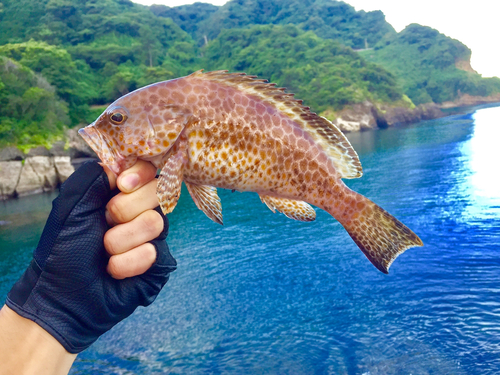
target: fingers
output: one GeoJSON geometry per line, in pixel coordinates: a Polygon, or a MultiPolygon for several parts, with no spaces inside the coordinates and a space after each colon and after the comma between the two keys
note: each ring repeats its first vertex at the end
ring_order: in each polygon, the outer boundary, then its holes
{"type": "Polygon", "coordinates": [[[156,248],[150,243],[145,243],[127,252],[112,256],[109,260],[107,268],[108,273],[115,279],[123,279],[128,277],[132,277],[140,275],[144,273],[152,266],[156,259],[156,248]]]}
{"type": "Polygon", "coordinates": [[[155,166],[150,163],[142,160],[138,160],[135,165],[121,173],[118,177],[116,183],[121,192],[130,193],[136,190],[155,178],[157,170],[155,166]]]}
{"type": "Polygon", "coordinates": [[[107,231],[104,238],[104,243],[106,250],[111,256],[109,260],[107,270],[112,277],[119,279],[140,275],[148,270],[156,260],[156,247],[148,242],[158,237],[163,230],[164,222],[162,216],[153,209],[159,205],[156,193],[157,181],[155,177],[157,170],[151,163],[139,160],[136,164],[127,170],[121,173],[118,177],[108,169],[104,167],[109,179],[111,189],[118,187],[121,192],[112,198],[106,206],[106,219],[112,228],[107,231]]]}
{"type": "Polygon", "coordinates": [[[108,224],[113,225],[127,222],[132,220],[143,212],[154,208],[159,205],[158,199],[156,195],[156,190],[157,180],[153,179],[138,189],[130,193],[126,194],[121,193],[111,199],[106,206],[107,210],[107,216],[108,224]]]}
{"type": "Polygon", "coordinates": [[[135,218],[131,221],[116,226],[107,231],[104,237],[104,245],[107,251],[111,255],[117,255],[128,251],[142,244],[152,240],[159,236],[162,231],[163,231],[164,223],[163,219],[159,213],[153,210],[147,210],[135,218]]]}
{"type": "Polygon", "coordinates": [[[152,244],[147,242],[158,237],[163,229],[164,223],[163,219],[159,213],[153,210],[148,210],[141,214],[130,222],[118,225],[112,228],[105,234],[104,243],[106,250],[111,256],[107,268],[111,276],[117,279],[136,276],[146,272],[156,260],[156,248],[152,244]]]}
{"type": "Polygon", "coordinates": [[[112,198],[107,205],[106,218],[110,226],[130,221],[144,211],[157,207],[159,203],[156,197],[156,179],[154,178],[157,170],[155,166],[148,162],[142,160],[138,160],[135,165],[122,173],[115,180],[115,185],[120,189],[121,193],[112,198]]]}
{"type": "Polygon", "coordinates": [[[153,164],[139,159],[132,167],[124,171],[118,176],[113,172],[103,163],[99,163],[103,168],[108,178],[110,185],[110,189],[113,190],[118,187],[120,191],[128,193],[133,191],[142,186],[156,176],[157,169],[153,164]]]}

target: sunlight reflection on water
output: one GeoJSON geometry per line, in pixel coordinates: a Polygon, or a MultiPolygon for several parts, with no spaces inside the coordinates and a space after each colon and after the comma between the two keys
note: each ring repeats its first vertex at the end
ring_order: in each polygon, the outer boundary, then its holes
{"type": "Polygon", "coordinates": [[[500,178],[499,174],[500,168],[500,107],[489,108],[476,112],[473,116],[475,124],[473,135],[470,141],[463,146],[461,150],[465,158],[465,167],[469,169],[469,175],[463,179],[461,189],[467,193],[470,202],[464,215],[473,218],[479,218],[500,217],[500,178]]]}

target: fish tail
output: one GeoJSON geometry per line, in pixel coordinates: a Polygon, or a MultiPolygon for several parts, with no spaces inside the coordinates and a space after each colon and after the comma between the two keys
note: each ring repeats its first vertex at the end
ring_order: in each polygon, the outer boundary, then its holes
{"type": "Polygon", "coordinates": [[[401,222],[382,208],[371,201],[367,198],[353,191],[349,191],[343,211],[339,216],[339,209],[334,214],[330,212],[343,226],[357,245],[374,266],[382,272],[387,274],[390,266],[397,257],[409,248],[424,245],[419,237],[401,222]]]}

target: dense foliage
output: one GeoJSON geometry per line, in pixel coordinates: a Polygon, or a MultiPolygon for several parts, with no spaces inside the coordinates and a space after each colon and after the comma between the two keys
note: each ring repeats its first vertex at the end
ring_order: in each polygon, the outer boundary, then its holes
{"type": "Polygon", "coordinates": [[[373,46],[384,37],[395,34],[394,28],[385,21],[385,17],[381,11],[366,12],[362,11],[357,12],[353,7],[341,1],[329,0],[233,0],[218,9],[199,3],[172,8],[164,6],[152,6],[152,11],[159,16],[171,18],[201,44],[208,40],[215,39],[223,29],[231,29],[270,24],[279,25],[293,24],[304,30],[313,32],[323,38],[334,39],[349,47],[356,48],[365,48],[366,45],[373,46]]]}
{"type": "Polygon", "coordinates": [[[483,78],[472,70],[469,64],[471,51],[459,41],[450,38],[431,28],[415,24],[411,24],[397,35],[378,44],[373,50],[361,52],[365,58],[379,64],[399,77],[400,82],[405,92],[415,104],[431,102],[439,103],[455,100],[465,93],[472,95],[485,96],[500,92],[500,78],[483,78]],[[461,65],[469,69],[469,72],[456,67],[461,65]]]}
{"type": "Polygon", "coordinates": [[[221,69],[250,72],[295,92],[299,98],[304,98],[307,105],[320,112],[330,109],[338,110],[347,104],[370,100],[375,102],[400,100],[403,94],[396,85],[395,77],[375,64],[367,62],[351,49],[341,45],[337,42],[320,38],[311,32],[305,32],[292,25],[286,26],[255,26],[249,29],[239,30],[225,30],[214,41],[209,43],[205,51],[208,69],[221,69]]]}
{"type": "Polygon", "coordinates": [[[0,56],[0,145],[9,144],[15,144],[27,147],[40,144],[49,145],[57,139],[65,125],[68,124],[67,107],[65,103],[58,98],[53,87],[42,77],[36,74],[31,70],[7,58],[0,56]]]}
{"type": "MultiPolygon", "coordinates": [[[[92,122],[102,110],[102,106],[137,88],[156,81],[163,80],[190,73],[192,69],[189,65],[196,60],[197,53],[194,40],[170,19],[160,18],[151,13],[149,9],[126,0],[71,0],[3,0],[0,15],[0,46],[0,55],[16,61],[18,67],[27,68],[50,84],[55,98],[65,105],[67,114],[63,123],[69,126],[92,122]]],[[[19,131],[13,130],[8,137],[1,133],[0,143],[23,143],[19,131]]],[[[45,134],[45,122],[39,122],[40,134],[45,134]]],[[[50,130],[60,134],[64,130],[60,125],[50,130]]],[[[25,132],[25,139],[30,138],[30,132],[25,132]]],[[[19,116],[25,116],[19,111],[19,116]]]]}
{"type": "Polygon", "coordinates": [[[232,0],[216,10],[206,4],[198,3],[172,8],[159,5],[152,7],[153,12],[162,17],[170,17],[202,45],[207,40],[215,39],[223,29],[231,29],[247,27],[255,25],[284,25],[293,24],[306,31],[313,31],[317,35],[323,38],[336,40],[347,46],[354,48],[363,48],[367,45],[372,46],[386,36],[395,34],[394,28],[385,21],[384,14],[379,11],[369,12],[361,11],[357,12],[352,6],[341,1],[329,0],[232,0]]]}
{"type": "Polygon", "coordinates": [[[198,69],[242,71],[265,78],[289,89],[314,110],[325,115],[350,104],[366,101],[392,103],[408,95],[415,103],[438,102],[455,99],[462,94],[483,95],[500,92],[500,79],[483,79],[477,74],[457,69],[461,62],[469,60],[470,52],[465,46],[431,29],[412,25],[398,35],[386,21],[382,12],[358,12],[348,4],[333,0],[232,0],[222,7],[199,3],[172,8],[159,5],[145,7],[126,0],[0,0],[0,144],[30,145],[44,143],[61,136],[65,127],[91,123],[108,103],[129,92],[150,83],[186,75],[198,69]],[[372,46],[376,48],[358,52],[353,51],[372,46]]]}

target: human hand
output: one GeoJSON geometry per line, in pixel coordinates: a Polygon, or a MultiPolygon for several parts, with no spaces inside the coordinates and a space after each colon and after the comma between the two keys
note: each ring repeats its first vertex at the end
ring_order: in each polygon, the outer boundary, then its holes
{"type": "Polygon", "coordinates": [[[151,168],[144,170],[137,166],[119,176],[117,180],[96,163],[88,163],[79,168],[62,186],[60,195],[55,201],[32,262],[22,277],[14,286],[8,296],[7,305],[20,315],[37,323],[61,343],[68,352],[77,353],[87,348],[102,334],[131,314],[138,305],[146,306],[152,303],[176,266],[176,262],[170,254],[165,241],[168,230],[168,221],[157,211],[152,210],[157,204],[151,168]],[[125,191],[113,197],[112,190],[117,185],[125,191]],[[136,187],[127,186],[127,180],[133,180],[136,172],[136,187]],[[158,219],[165,220],[163,227],[158,219]]]}
{"type": "Polygon", "coordinates": [[[156,249],[150,241],[158,237],[164,229],[168,232],[168,223],[164,224],[164,216],[159,209],[154,211],[159,205],[156,193],[156,175],[157,169],[149,162],[138,160],[135,165],[121,174],[117,178],[113,172],[104,166],[105,171],[109,181],[111,190],[117,188],[121,191],[107,203],[105,215],[107,223],[111,227],[104,236],[104,246],[110,257],[107,268],[109,274],[116,279],[137,276],[147,271],[156,260],[156,249]]]}

